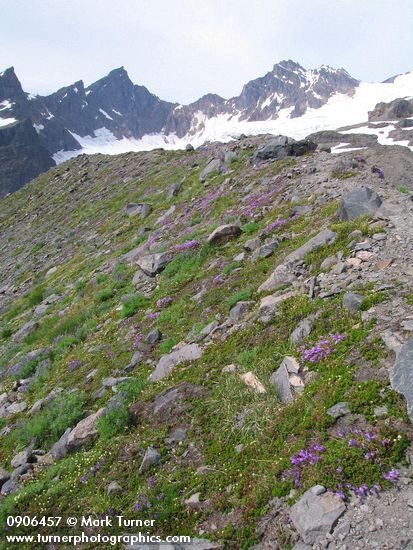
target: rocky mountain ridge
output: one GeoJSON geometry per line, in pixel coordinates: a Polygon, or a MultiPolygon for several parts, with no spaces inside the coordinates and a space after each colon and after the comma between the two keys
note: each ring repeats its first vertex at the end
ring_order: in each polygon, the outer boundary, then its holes
{"type": "MultiPolygon", "coordinates": [[[[276,133],[282,133],[284,123],[294,123],[321,110],[334,98],[342,97],[351,100],[361,84],[343,69],[335,69],[325,66],[309,71],[295,62],[288,60],[274,65],[273,69],[264,76],[251,81],[244,86],[240,95],[230,99],[224,99],[215,94],[208,94],[189,105],[174,104],[160,99],[148,91],[144,86],[134,85],[123,67],[113,70],[105,77],[87,87],[79,81],[48,96],[34,96],[24,92],[12,67],[0,74],[0,134],[12,126],[19,128],[0,139],[9,146],[2,151],[2,163],[0,175],[0,197],[13,191],[55,163],[81,153],[107,152],[112,153],[130,150],[150,149],[155,147],[180,148],[190,141],[197,145],[208,140],[227,140],[241,133],[261,133],[261,125],[276,133]],[[28,128],[26,120],[30,121],[36,135],[28,128]]],[[[330,122],[316,122],[317,129],[336,129],[333,116],[330,122]]],[[[306,125],[296,124],[296,132],[304,138],[306,125]]],[[[362,122],[361,118],[344,121],[348,123],[362,122]]],[[[376,106],[373,97],[371,107],[376,106]]],[[[397,88],[395,83],[387,85],[397,88]]]]}
{"type": "MultiPolygon", "coordinates": [[[[80,515],[87,509],[92,518],[122,516],[157,520],[150,532],[163,540],[172,533],[192,536],[192,542],[171,544],[173,550],[321,550],[393,548],[408,549],[413,541],[412,502],[413,381],[410,368],[413,345],[413,206],[413,154],[407,147],[381,146],[370,136],[348,135],[363,150],[329,153],[341,134],[322,132],[300,143],[285,136],[242,137],[227,144],[209,143],[195,150],[173,151],[158,150],[114,156],[83,155],[59,165],[0,202],[0,326],[0,517],[46,513],[80,515]]],[[[130,528],[107,529],[107,535],[135,534],[130,528]]],[[[124,540],[118,547],[143,550],[144,545],[124,540]]],[[[99,527],[92,527],[87,535],[98,535],[99,527]]],[[[14,527],[1,535],[14,535],[14,527]]]]}

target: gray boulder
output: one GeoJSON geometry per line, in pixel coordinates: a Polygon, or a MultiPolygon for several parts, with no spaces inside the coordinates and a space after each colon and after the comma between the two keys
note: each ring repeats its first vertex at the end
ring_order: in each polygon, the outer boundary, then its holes
{"type": "Polygon", "coordinates": [[[159,329],[156,328],[148,333],[145,340],[146,340],[147,343],[151,345],[161,340],[162,336],[162,335],[159,329]]]}
{"type": "Polygon", "coordinates": [[[241,235],[241,229],[238,225],[234,224],[225,224],[227,225],[222,225],[216,228],[207,238],[207,242],[211,244],[223,244],[227,242],[232,239],[236,238],[241,235]]]}
{"type": "Polygon", "coordinates": [[[168,191],[168,197],[170,198],[174,197],[178,195],[182,185],[181,182],[175,182],[169,186],[168,191]]]}
{"type": "Polygon", "coordinates": [[[0,465],[0,487],[7,481],[10,479],[10,473],[2,467],[0,465]]]}
{"type": "Polygon", "coordinates": [[[225,164],[229,164],[235,160],[237,159],[237,154],[233,151],[227,151],[226,153],[225,151],[224,160],[225,164]]]}
{"type": "Polygon", "coordinates": [[[313,326],[313,322],[310,318],[306,318],[301,321],[290,335],[290,340],[293,345],[296,345],[303,342],[310,334],[313,326]]]}
{"type": "Polygon", "coordinates": [[[201,173],[200,176],[200,181],[203,182],[207,179],[208,176],[214,173],[218,173],[219,174],[223,172],[225,167],[224,166],[223,162],[219,159],[215,158],[215,159],[210,160],[207,165],[201,173]]]}
{"type": "Polygon", "coordinates": [[[167,265],[171,259],[168,253],[157,253],[143,256],[137,259],[137,264],[145,274],[152,277],[164,270],[167,265]]]}
{"type": "Polygon", "coordinates": [[[296,250],[292,252],[285,258],[284,263],[278,266],[266,281],[259,287],[258,291],[262,292],[270,290],[274,290],[280,286],[286,284],[290,284],[294,282],[296,278],[292,270],[292,264],[305,258],[308,253],[315,251],[327,245],[334,243],[337,237],[336,233],[328,229],[324,229],[296,250]]]}
{"type": "Polygon", "coordinates": [[[372,189],[363,185],[362,187],[355,189],[349,193],[343,198],[339,213],[340,220],[347,220],[356,219],[363,215],[373,215],[381,205],[382,201],[378,194],[372,189]]]}
{"type": "Polygon", "coordinates": [[[6,496],[13,493],[18,491],[21,487],[21,485],[15,480],[11,480],[6,481],[1,488],[0,493],[1,495],[6,496]]]}
{"type": "Polygon", "coordinates": [[[396,360],[395,366],[390,376],[390,382],[393,389],[406,397],[407,405],[407,411],[411,421],[413,421],[413,340],[413,336],[401,348],[396,360]]]}
{"type": "Polygon", "coordinates": [[[10,405],[6,407],[6,416],[12,416],[19,413],[24,412],[27,408],[27,403],[24,401],[18,401],[20,402],[15,402],[10,405]]]}
{"type": "Polygon", "coordinates": [[[26,450],[20,452],[12,458],[11,462],[11,466],[14,468],[18,468],[24,464],[35,461],[34,460],[34,458],[32,454],[32,449],[28,448],[30,449],[24,449],[26,450]]]}
{"type": "Polygon", "coordinates": [[[348,414],[350,414],[350,410],[348,402],[341,402],[337,403],[333,406],[329,408],[326,412],[329,416],[335,419],[337,419],[348,414]]]}
{"type": "Polygon", "coordinates": [[[154,371],[150,376],[149,380],[156,381],[166,377],[170,374],[175,367],[184,362],[188,361],[192,361],[200,358],[202,354],[202,349],[198,344],[194,343],[192,344],[188,344],[168,354],[161,357],[154,371]]]}
{"type": "Polygon", "coordinates": [[[248,311],[254,303],[255,302],[249,301],[242,301],[238,302],[231,308],[229,316],[231,320],[235,321],[239,320],[246,315],[248,311]]]}
{"type": "Polygon", "coordinates": [[[29,321],[23,325],[13,336],[13,341],[17,343],[19,343],[23,341],[26,337],[32,334],[38,329],[39,325],[39,323],[35,321],[29,321]]]}
{"type": "Polygon", "coordinates": [[[277,240],[273,240],[265,243],[254,251],[252,255],[252,259],[255,260],[261,258],[266,258],[271,256],[276,250],[279,246],[281,242],[277,240]]]}
{"type": "Polygon", "coordinates": [[[345,505],[341,499],[334,494],[326,492],[324,488],[320,486],[315,486],[307,491],[303,495],[291,509],[290,516],[295,527],[306,544],[314,544],[318,539],[323,538],[330,533],[340,517],[342,516],[346,509],[345,505]]]}
{"type": "Polygon", "coordinates": [[[68,450],[67,443],[69,435],[71,431],[71,428],[68,428],[56,443],[54,443],[50,450],[52,457],[57,460],[64,458],[68,454],[68,450]]]}
{"type": "Polygon", "coordinates": [[[361,307],[365,299],[364,296],[353,292],[348,292],[344,294],[343,301],[343,306],[347,309],[352,313],[356,313],[361,307]]]}
{"type": "Polygon", "coordinates": [[[159,451],[152,447],[148,447],[146,451],[139,469],[139,473],[143,473],[150,469],[151,467],[160,463],[162,459],[162,456],[159,451]]]}
{"type": "Polygon", "coordinates": [[[288,156],[301,156],[309,152],[313,151],[317,148],[317,144],[307,138],[299,141],[295,141],[285,136],[279,136],[268,143],[254,154],[254,160],[268,160],[270,159],[279,160],[288,156]]]}
{"type": "Polygon", "coordinates": [[[113,481],[108,485],[107,490],[108,497],[114,494],[122,492],[122,488],[121,487],[117,481],[113,481]]]}
{"type": "Polygon", "coordinates": [[[336,233],[328,229],[324,229],[296,250],[289,254],[285,260],[285,263],[292,263],[304,259],[308,253],[318,250],[322,248],[327,245],[334,243],[337,237],[336,233]]]}
{"type": "Polygon", "coordinates": [[[150,204],[146,203],[129,203],[126,207],[126,212],[129,217],[133,217],[138,215],[143,219],[145,219],[152,211],[152,207],[150,204]]]}
{"type": "Polygon", "coordinates": [[[76,450],[86,443],[95,438],[98,434],[98,429],[97,427],[99,418],[106,412],[106,409],[102,408],[96,412],[88,416],[77,424],[69,434],[67,440],[67,447],[69,451],[76,450]]]}

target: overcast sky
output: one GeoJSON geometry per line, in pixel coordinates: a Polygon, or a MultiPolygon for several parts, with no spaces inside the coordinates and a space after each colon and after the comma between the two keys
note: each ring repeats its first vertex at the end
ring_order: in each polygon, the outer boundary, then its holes
{"type": "Polygon", "coordinates": [[[45,94],[83,78],[86,86],[122,64],[135,84],[142,84],[163,99],[188,103],[211,91],[227,98],[239,94],[244,83],[269,71],[275,63],[283,59],[293,59],[309,69],[324,64],[346,68],[354,77],[369,81],[380,81],[399,73],[413,70],[413,0],[0,0],[0,70],[13,65],[26,91],[45,94]]]}

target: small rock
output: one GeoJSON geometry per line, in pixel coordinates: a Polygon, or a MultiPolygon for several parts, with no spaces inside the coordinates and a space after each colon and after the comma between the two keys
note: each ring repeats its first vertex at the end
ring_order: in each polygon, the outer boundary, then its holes
{"type": "Polygon", "coordinates": [[[238,320],[245,316],[248,311],[254,303],[255,302],[247,301],[240,301],[235,304],[231,309],[229,315],[230,319],[237,321],[238,320]]]}
{"type": "Polygon", "coordinates": [[[150,204],[146,203],[139,203],[137,204],[133,203],[129,203],[126,207],[126,212],[129,218],[138,215],[143,219],[145,219],[152,211],[152,207],[150,204]]]}
{"type": "Polygon", "coordinates": [[[162,379],[169,375],[175,367],[184,362],[188,361],[192,361],[200,358],[202,354],[202,349],[199,345],[194,343],[185,345],[178,349],[168,354],[161,357],[154,371],[150,376],[150,380],[155,381],[162,379]]]}
{"type": "Polygon", "coordinates": [[[199,492],[192,495],[187,499],[184,501],[186,505],[190,508],[195,509],[199,508],[201,505],[200,501],[200,497],[201,493],[200,494],[199,492]]]}
{"type": "Polygon", "coordinates": [[[88,416],[77,424],[69,434],[67,440],[67,447],[69,451],[76,450],[84,444],[97,436],[98,433],[97,426],[99,418],[106,412],[106,409],[102,408],[96,412],[88,416]]]}
{"type": "Polygon", "coordinates": [[[159,253],[155,254],[151,254],[143,256],[137,259],[137,264],[145,274],[152,277],[164,270],[167,265],[171,259],[170,255],[166,253],[159,253]]]}
{"type": "Polygon", "coordinates": [[[374,415],[377,417],[382,417],[387,415],[388,414],[388,410],[386,406],[376,406],[374,409],[374,415]]]}
{"type": "Polygon", "coordinates": [[[209,161],[207,165],[201,173],[200,176],[200,181],[204,183],[208,176],[214,173],[218,173],[219,174],[223,172],[224,170],[224,166],[223,162],[219,159],[216,158],[209,161]]]}
{"type": "Polygon", "coordinates": [[[313,544],[320,538],[331,532],[336,523],[345,511],[346,507],[342,500],[334,494],[323,491],[324,488],[317,486],[308,490],[291,509],[291,518],[295,527],[301,536],[304,542],[308,544],[313,544]]]}
{"type": "Polygon", "coordinates": [[[364,296],[353,292],[348,292],[344,294],[343,301],[343,306],[347,309],[353,314],[357,312],[361,307],[364,302],[365,298],[364,296]]]}
{"type": "Polygon", "coordinates": [[[172,184],[171,184],[168,189],[168,197],[172,198],[178,195],[182,185],[180,182],[176,182],[172,184]]]}
{"type": "Polygon", "coordinates": [[[252,260],[256,260],[260,258],[265,258],[269,257],[276,251],[280,244],[280,241],[276,240],[272,240],[274,241],[268,242],[266,243],[255,250],[254,251],[252,255],[252,260]]]}
{"type": "Polygon", "coordinates": [[[302,320],[293,332],[291,333],[290,340],[293,345],[296,345],[303,342],[310,334],[312,329],[313,323],[310,318],[305,318],[307,319],[302,320]]]}
{"type": "Polygon", "coordinates": [[[335,419],[337,419],[348,414],[350,414],[350,410],[348,402],[339,402],[327,410],[326,413],[330,416],[335,419]]]}
{"type": "Polygon", "coordinates": [[[122,492],[122,488],[121,487],[117,481],[113,481],[108,485],[107,490],[108,497],[109,496],[122,492]]]}
{"type": "Polygon", "coordinates": [[[256,376],[255,374],[251,372],[247,372],[247,373],[240,375],[240,377],[245,383],[247,385],[254,389],[255,392],[261,394],[266,393],[266,390],[264,386],[256,376]]]}
{"type": "Polygon", "coordinates": [[[148,447],[146,451],[139,469],[139,473],[144,473],[151,468],[151,467],[160,463],[162,459],[162,455],[156,449],[152,447],[148,447]]]}
{"type": "Polygon", "coordinates": [[[155,329],[148,333],[148,334],[146,337],[146,342],[149,344],[154,344],[162,339],[162,335],[159,329],[155,329]]]}

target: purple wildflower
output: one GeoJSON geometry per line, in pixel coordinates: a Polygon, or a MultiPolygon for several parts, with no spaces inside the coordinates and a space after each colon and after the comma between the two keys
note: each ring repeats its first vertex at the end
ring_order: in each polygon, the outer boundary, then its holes
{"type": "Polygon", "coordinates": [[[149,319],[157,319],[161,314],[161,312],[152,312],[154,313],[148,313],[147,316],[149,319]]]}
{"type": "Polygon", "coordinates": [[[201,244],[202,243],[198,240],[193,239],[182,244],[178,245],[175,246],[175,250],[178,252],[184,252],[188,250],[192,250],[198,248],[201,244]]]}
{"type": "Polygon", "coordinates": [[[169,296],[165,296],[167,297],[162,298],[157,301],[157,307],[161,308],[171,304],[173,302],[173,298],[169,296]]]}
{"type": "Polygon", "coordinates": [[[392,469],[392,470],[384,474],[383,473],[383,478],[386,480],[394,482],[399,478],[399,471],[394,469],[392,469]]]}

